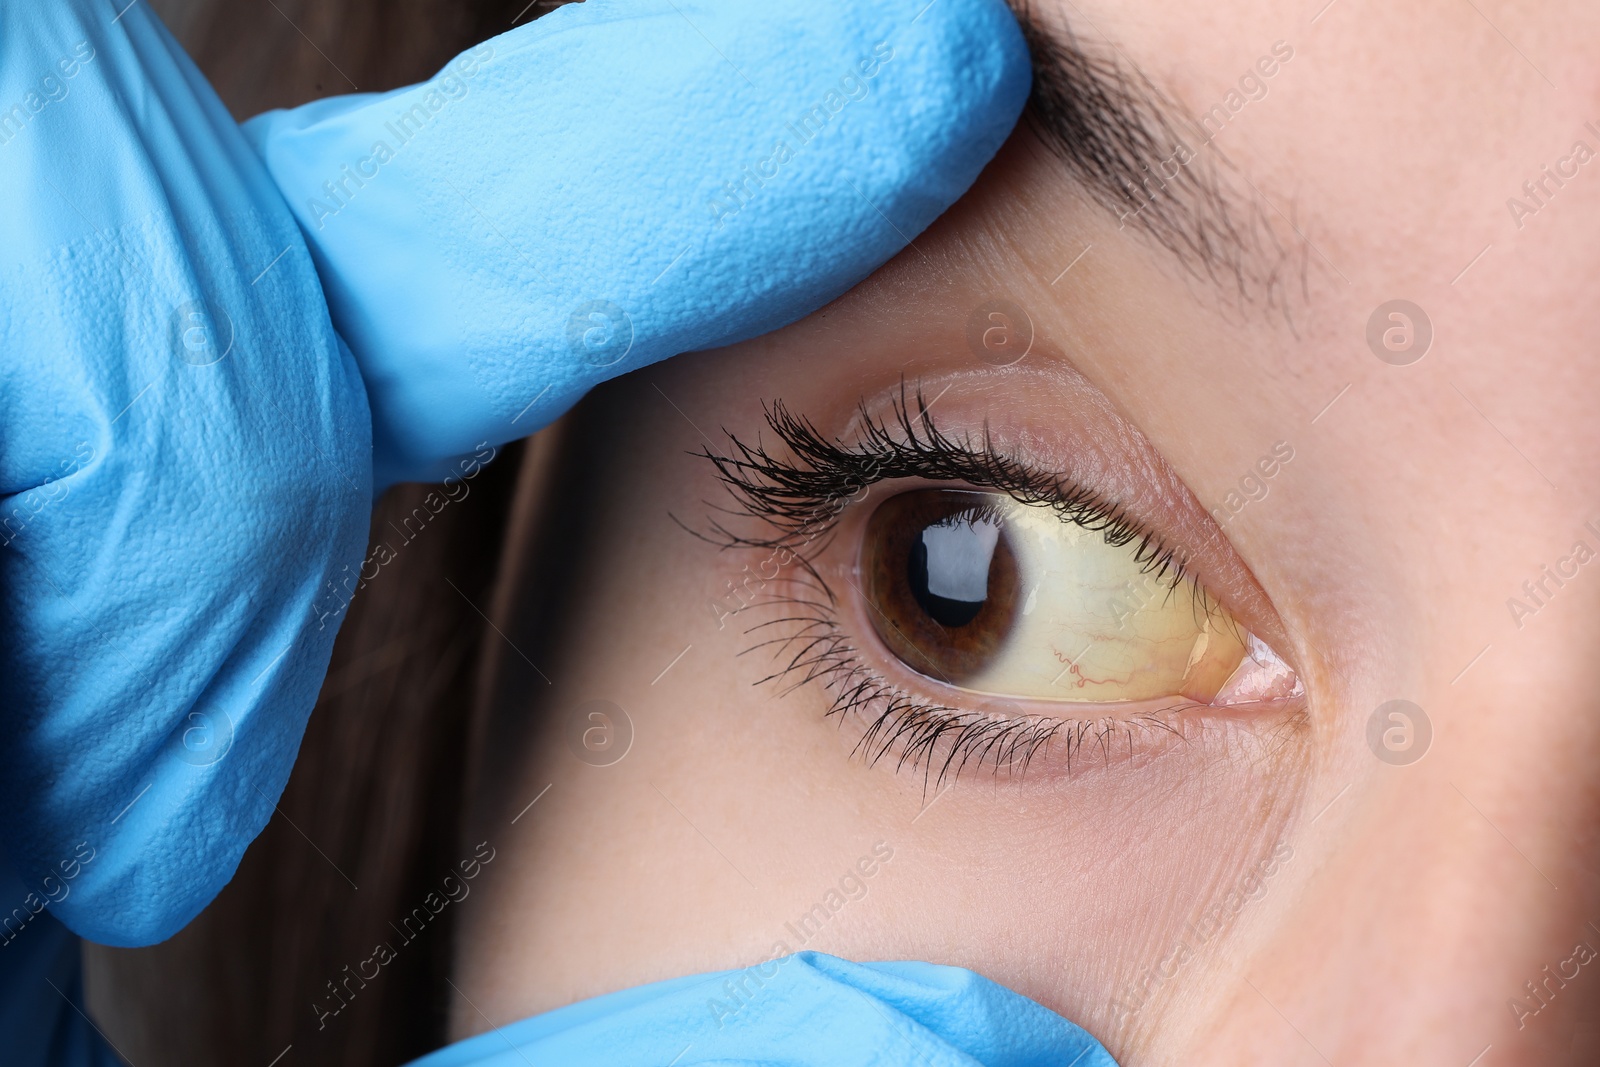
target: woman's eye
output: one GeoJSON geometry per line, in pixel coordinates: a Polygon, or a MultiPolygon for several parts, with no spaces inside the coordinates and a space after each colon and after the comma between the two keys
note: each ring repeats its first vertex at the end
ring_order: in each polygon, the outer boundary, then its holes
{"type": "Polygon", "coordinates": [[[1002,493],[930,489],[902,493],[884,501],[867,520],[861,558],[863,588],[875,629],[893,654],[919,673],[977,693],[1055,701],[1111,703],[1178,698],[1214,706],[1298,696],[1299,679],[1280,658],[1186,577],[1174,582],[1149,571],[1132,544],[1108,545],[1104,534],[1065,520],[1049,507],[1025,505],[1002,493]]]}

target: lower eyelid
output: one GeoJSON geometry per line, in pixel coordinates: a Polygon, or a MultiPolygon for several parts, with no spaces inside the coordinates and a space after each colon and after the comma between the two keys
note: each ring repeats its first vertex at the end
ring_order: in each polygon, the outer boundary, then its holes
{"type": "Polygon", "coordinates": [[[1065,705],[979,694],[948,686],[904,667],[880,642],[864,613],[865,603],[855,590],[854,562],[831,548],[813,561],[815,576],[798,566],[781,570],[764,597],[746,608],[751,654],[764,649],[773,657],[774,669],[757,682],[778,684],[780,695],[811,685],[820,686],[832,697],[826,715],[853,724],[852,752],[867,762],[922,776],[925,790],[976,770],[1048,782],[1117,767],[1134,770],[1163,755],[1201,750],[1234,753],[1242,739],[1264,740],[1288,723],[1304,719],[1304,693],[1219,707],[1173,697],[1108,705],[1078,703],[1065,705]],[[823,582],[839,594],[831,597],[818,584],[823,582]]]}
{"type": "MultiPolygon", "coordinates": [[[[1037,775],[1042,778],[1074,775],[1114,759],[1134,765],[1201,742],[1221,741],[1225,748],[1241,736],[1262,737],[1303,714],[1303,693],[1224,706],[1201,704],[1178,697],[1112,704],[1059,704],[972,693],[911,671],[882,646],[864,614],[864,603],[852,591],[845,605],[827,619],[839,639],[836,657],[815,677],[835,692],[829,714],[849,718],[864,733],[855,750],[870,762],[884,762],[897,769],[920,768],[933,782],[980,765],[994,773],[1037,775]],[[841,690],[860,699],[841,701],[841,690]]],[[[833,560],[818,567],[824,578],[849,591],[850,564],[833,560]]]]}
{"type": "MultiPolygon", "coordinates": [[[[795,677],[794,689],[809,681],[824,686],[833,698],[827,715],[851,722],[860,735],[852,750],[869,763],[882,763],[897,771],[920,771],[925,783],[941,789],[947,780],[975,770],[1048,781],[1117,766],[1136,769],[1161,756],[1198,748],[1232,754],[1244,738],[1262,742],[1288,722],[1304,717],[1304,694],[1297,684],[1292,692],[1270,691],[1271,667],[1252,687],[1241,686],[1237,702],[1205,704],[1175,696],[1112,704],[1058,703],[971,692],[913,671],[884,646],[869,619],[854,556],[838,548],[850,540],[848,525],[831,547],[812,563],[817,576],[783,574],[776,599],[789,632],[764,638],[776,649],[781,668],[770,679],[795,677]],[[839,593],[832,603],[818,595],[818,580],[839,593]]],[[[1262,644],[1274,665],[1284,662],[1262,644]]]]}

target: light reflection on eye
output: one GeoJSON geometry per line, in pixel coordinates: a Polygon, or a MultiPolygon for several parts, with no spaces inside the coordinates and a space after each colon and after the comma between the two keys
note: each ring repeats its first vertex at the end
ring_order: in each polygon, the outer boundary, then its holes
{"type": "Polygon", "coordinates": [[[1002,493],[933,489],[902,493],[887,500],[868,518],[860,565],[874,626],[891,651],[916,672],[980,694],[1069,702],[1117,703],[1177,697],[1209,705],[1228,705],[1300,695],[1300,681],[1282,659],[1186,577],[1174,583],[1147,571],[1131,544],[1107,545],[1104,534],[1064,520],[1049,508],[1024,505],[1002,493]]]}

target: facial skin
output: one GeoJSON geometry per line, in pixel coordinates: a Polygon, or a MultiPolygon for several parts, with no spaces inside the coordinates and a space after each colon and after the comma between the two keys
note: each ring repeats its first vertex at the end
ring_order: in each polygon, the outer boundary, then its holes
{"type": "MultiPolygon", "coordinates": [[[[643,370],[601,391],[545,441],[523,495],[520,566],[495,613],[508,639],[493,667],[499,699],[486,713],[473,833],[500,853],[462,917],[453,1022],[459,1037],[613,989],[769,959],[777,942],[858,959],[919,959],[974,968],[1085,1025],[1125,1064],[1543,1064],[1595,1062],[1600,969],[1574,946],[1600,947],[1599,568],[1575,563],[1575,541],[1600,550],[1600,300],[1600,171],[1585,165],[1518,220],[1506,203],[1582,140],[1600,149],[1596,9],[1577,4],[1518,10],[1450,4],[1395,7],[1344,0],[1319,13],[1281,5],[1036,5],[1038,17],[1121,54],[1187,114],[1200,115],[1251,74],[1242,105],[1201,155],[1279,245],[1277,284],[1215,285],[1082,192],[1057,157],[1021,128],[969,195],[899,258],[832,306],[773,336],[643,370]],[[930,787],[922,769],[862,758],[860,720],[829,718],[825,686],[769,680],[780,660],[746,628],[785,616],[781,603],[730,614],[730,590],[762,556],[695,539],[731,500],[701,451],[772,439],[761,402],[779,400],[829,435],[849,436],[858,403],[881,412],[903,382],[921,387],[943,432],[982,434],[1040,467],[1090,478],[1185,551],[1205,585],[1297,671],[1306,697],[1266,710],[1193,716],[1179,741],[1130,737],[1011,775],[980,767],[930,787]],[[1431,349],[1410,366],[1379,360],[1365,339],[1373,309],[1400,297],[1422,306],[1434,329],[1431,349]],[[1025,310],[1035,341],[1021,363],[997,369],[968,347],[968,318],[996,297],[1025,310]],[[634,734],[626,757],[603,768],[573,758],[571,710],[599,698],[626,708],[634,734]],[[1368,741],[1369,718],[1389,699],[1414,701],[1432,725],[1424,757],[1408,764],[1368,741]],[[789,928],[882,841],[893,855],[804,945],[789,928]],[[1281,40],[1294,52],[1269,78],[1255,66],[1281,40]],[[1282,441],[1294,455],[1266,479],[1256,464],[1282,441]],[[1556,586],[1540,566],[1578,572],[1556,586]]],[[[871,664],[907,687],[922,684],[867,636],[860,596],[838,582],[839,621],[871,664]]],[[[842,516],[830,574],[848,574],[850,529],[896,486],[882,485],[842,516]]],[[[759,590],[767,601],[789,592],[794,567],[759,590]]]]}

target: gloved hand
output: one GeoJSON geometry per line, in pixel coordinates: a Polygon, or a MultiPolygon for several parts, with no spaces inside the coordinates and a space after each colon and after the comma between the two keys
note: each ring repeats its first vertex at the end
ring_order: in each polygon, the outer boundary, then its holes
{"type": "Polygon", "coordinates": [[[330,100],[255,119],[245,137],[146,5],[119,0],[0,0],[0,362],[0,727],[0,827],[20,875],[74,931],[110,945],[154,943],[179,929],[224,886],[282,790],[361,562],[373,483],[462,472],[457,455],[537,430],[598,381],[678,352],[730,343],[783,325],[843,292],[902,247],[966,189],[1012,127],[1029,88],[1026,48],[1002,0],[834,0],[794,6],[731,0],[588,0],[487,42],[415,89],[330,100]]]}
{"type": "Polygon", "coordinates": [[[1048,1009],[969,970],[917,962],[855,963],[817,952],[802,952],[745,969],[674,979],[587,1000],[469,1038],[412,1062],[411,1067],[616,1067],[759,1064],[765,1067],[871,1067],[886,1063],[933,1067],[1117,1067],[1110,1055],[1090,1034],[1048,1009]]]}
{"type": "Polygon", "coordinates": [[[54,919],[42,905],[35,912],[29,901],[29,891],[15,878],[4,854],[0,849],[0,1043],[6,1067],[120,1067],[123,1063],[83,1014],[82,949],[79,939],[54,919]]]}
{"type": "Polygon", "coordinates": [[[481,441],[509,441],[551,421],[598,381],[677,353],[729,344],[789,323],[841,294],[898,251],[967,189],[1017,119],[1030,84],[1026,47],[1001,0],[764,4],[725,0],[592,0],[561,9],[463,54],[430,82],[387,94],[346,96],[257,117],[244,126],[300,222],[323,280],[335,327],[357,356],[371,398],[379,482],[443,477],[481,441]]]}

